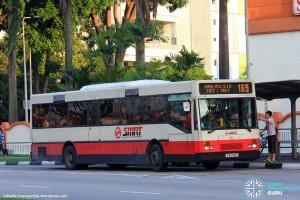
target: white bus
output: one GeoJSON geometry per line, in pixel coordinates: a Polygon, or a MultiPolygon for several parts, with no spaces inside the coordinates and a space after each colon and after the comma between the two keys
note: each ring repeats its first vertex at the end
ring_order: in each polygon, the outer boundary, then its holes
{"type": "Polygon", "coordinates": [[[31,101],[31,132],[32,142],[31,155],[33,160],[63,162],[68,169],[84,168],[93,164],[106,164],[111,167],[125,167],[129,165],[150,165],[154,171],[162,171],[171,163],[203,163],[204,167],[211,169],[218,167],[220,161],[237,160],[254,160],[260,156],[255,90],[254,83],[248,80],[222,80],[173,82],[153,80],[136,81],[93,85],[84,87],[79,91],[74,91],[33,95],[31,101]]]}

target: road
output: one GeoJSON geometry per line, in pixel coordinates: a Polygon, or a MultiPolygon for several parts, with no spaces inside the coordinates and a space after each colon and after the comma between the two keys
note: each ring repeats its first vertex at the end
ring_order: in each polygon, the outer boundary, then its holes
{"type": "Polygon", "coordinates": [[[266,169],[220,169],[209,171],[201,167],[183,168],[172,168],[165,172],[154,172],[149,168],[135,167],[131,167],[121,170],[112,170],[104,166],[97,166],[91,167],[86,170],[69,171],[62,166],[0,166],[0,197],[24,197],[34,199],[64,199],[68,200],[97,199],[103,199],[107,200],[114,199],[130,200],[135,199],[167,200],[218,199],[218,200],[249,199],[246,195],[254,194],[261,199],[285,199],[294,200],[299,199],[300,193],[300,170],[266,169]],[[257,182],[262,181],[263,191],[260,195],[260,186],[256,184],[255,188],[248,184],[254,177],[257,182]]]}

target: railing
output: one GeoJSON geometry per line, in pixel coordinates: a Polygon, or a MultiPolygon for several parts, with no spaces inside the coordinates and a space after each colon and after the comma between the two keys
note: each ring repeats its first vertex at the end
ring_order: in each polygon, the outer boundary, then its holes
{"type": "Polygon", "coordinates": [[[30,148],[31,144],[30,142],[24,143],[18,142],[14,142],[12,143],[6,143],[6,146],[8,150],[8,154],[27,155],[30,155],[30,148]]]}
{"type": "MultiPolygon", "coordinates": [[[[291,129],[289,128],[284,128],[282,129],[278,129],[279,134],[279,138],[278,141],[280,144],[280,148],[292,148],[292,142],[291,129]]],[[[300,128],[298,128],[296,129],[297,133],[297,148],[300,148],[300,128]]],[[[265,130],[264,134],[267,135],[266,131],[265,130]]]]}

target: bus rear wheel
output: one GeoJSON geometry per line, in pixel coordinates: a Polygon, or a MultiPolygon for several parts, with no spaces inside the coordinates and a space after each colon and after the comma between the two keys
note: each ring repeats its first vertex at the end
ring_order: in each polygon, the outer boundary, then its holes
{"type": "Polygon", "coordinates": [[[151,166],[153,170],[154,171],[158,172],[163,171],[167,168],[167,163],[164,163],[164,156],[163,152],[161,148],[158,144],[154,144],[151,148],[149,158],[151,166]]]}
{"type": "Polygon", "coordinates": [[[75,149],[71,146],[67,146],[64,152],[64,163],[67,169],[73,170],[78,168],[77,162],[76,159],[76,154],[75,149]]]}
{"type": "Polygon", "coordinates": [[[221,161],[217,161],[213,162],[204,162],[203,165],[206,169],[215,169],[219,166],[220,162],[221,161]]]}

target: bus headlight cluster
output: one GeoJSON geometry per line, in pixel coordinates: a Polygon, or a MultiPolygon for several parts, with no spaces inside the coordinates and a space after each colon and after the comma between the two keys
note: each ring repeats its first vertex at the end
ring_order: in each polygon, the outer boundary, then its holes
{"type": "Polygon", "coordinates": [[[248,147],[251,148],[256,148],[257,146],[257,144],[248,144],[248,147]]]}
{"type": "Polygon", "coordinates": [[[214,150],[214,146],[212,144],[211,146],[209,142],[204,142],[204,149],[207,150],[214,150]]]}
{"type": "Polygon", "coordinates": [[[251,144],[248,144],[248,148],[256,148],[258,143],[258,141],[254,139],[253,139],[251,144]]]}

